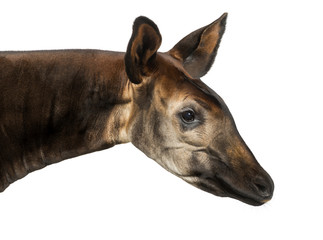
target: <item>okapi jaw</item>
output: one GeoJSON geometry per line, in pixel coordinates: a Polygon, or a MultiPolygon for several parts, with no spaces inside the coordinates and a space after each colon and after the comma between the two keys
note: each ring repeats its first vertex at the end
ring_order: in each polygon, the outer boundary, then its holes
{"type": "Polygon", "coordinates": [[[256,160],[252,153],[239,135],[233,119],[224,101],[211,89],[204,84],[199,78],[205,74],[213,63],[224,29],[226,14],[211,24],[192,33],[179,42],[173,49],[166,53],[157,53],[161,38],[158,29],[155,25],[146,28],[151,24],[150,20],[141,19],[135,22],[133,36],[129,43],[128,49],[140,49],[134,55],[126,54],[126,69],[136,68],[138,75],[132,75],[133,70],[127,72],[129,78],[133,83],[133,103],[132,124],[129,130],[131,142],[148,156],[153,159],[167,170],[191,184],[212,194],[231,197],[252,205],[261,205],[272,198],[274,187],[273,181],[256,160]],[[158,44],[154,46],[145,45],[143,39],[159,38],[149,42],[158,44]],[[144,35],[137,34],[141,27],[145,27],[144,35]],[[138,64],[141,55],[147,64],[138,64]],[[146,49],[154,49],[155,53],[146,49]]]}

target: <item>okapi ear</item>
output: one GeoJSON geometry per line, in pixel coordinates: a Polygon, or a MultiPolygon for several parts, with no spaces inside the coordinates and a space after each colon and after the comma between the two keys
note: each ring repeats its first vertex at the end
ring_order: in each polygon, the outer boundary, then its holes
{"type": "Polygon", "coordinates": [[[127,75],[131,82],[138,84],[142,82],[143,78],[150,75],[153,71],[156,66],[156,55],[157,51],[161,44],[161,39],[162,39],[157,26],[154,22],[149,19],[142,16],[137,18],[134,22],[133,27],[133,32],[127,48],[127,51],[125,55],[125,67],[127,75]]]}
{"type": "Polygon", "coordinates": [[[227,13],[224,13],[221,17],[212,23],[195,31],[191,33],[185,37],[174,46],[168,53],[175,58],[181,61],[184,67],[193,78],[199,78],[203,76],[208,72],[211,67],[213,63],[223,34],[224,34],[226,21],[227,17],[227,13]]]}

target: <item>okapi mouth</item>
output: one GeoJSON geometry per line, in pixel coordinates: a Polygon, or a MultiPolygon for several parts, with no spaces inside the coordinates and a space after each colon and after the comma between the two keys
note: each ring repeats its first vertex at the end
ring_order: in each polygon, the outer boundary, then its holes
{"type": "Polygon", "coordinates": [[[225,181],[220,178],[215,177],[216,180],[210,179],[206,180],[212,183],[212,182],[216,184],[221,187],[221,188],[225,193],[227,197],[230,197],[239,200],[243,202],[254,206],[258,206],[262,205],[271,199],[271,196],[268,200],[268,198],[264,198],[255,194],[252,189],[250,189],[250,193],[247,193],[239,190],[235,188],[225,181]]]}
{"type": "Polygon", "coordinates": [[[183,179],[198,188],[215,195],[223,197],[228,197],[233,198],[253,206],[260,206],[269,201],[272,197],[272,192],[266,196],[262,196],[258,194],[252,189],[248,190],[248,192],[240,190],[230,184],[221,178],[216,176],[210,177],[193,176],[189,177],[184,177],[183,179]],[[191,183],[190,179],[195,179],[195,181],[191,183]]]}

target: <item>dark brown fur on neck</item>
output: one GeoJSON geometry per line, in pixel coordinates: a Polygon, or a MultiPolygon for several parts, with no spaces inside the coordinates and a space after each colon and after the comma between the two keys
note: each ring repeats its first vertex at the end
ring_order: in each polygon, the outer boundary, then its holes
{"type": "MultiPolygon", "coordinates": [[[[107,120],[119,105],[127,104],[131,100],[123,97],[123,89],[128,82],[124,71],[123,54],[118,53],[90,50],[71,50],[69,51],[10,52],[0,53],[0,87],[1,91],[0,100],[0,191],[4,190],[9,184],[31,172],[56,162],[83,154],[110,147],[120,142],[116,137],[117,133],[109,133],[113,136],[110,140],[105,137],[107,120]]],[[[122,123],[116,118],[113,122],[117,125],[122,123]]],[[[118,131],[118,125],[112,128],[118,131]]],[[[113,113],[114,118],[119,117],[113,113]]]]}

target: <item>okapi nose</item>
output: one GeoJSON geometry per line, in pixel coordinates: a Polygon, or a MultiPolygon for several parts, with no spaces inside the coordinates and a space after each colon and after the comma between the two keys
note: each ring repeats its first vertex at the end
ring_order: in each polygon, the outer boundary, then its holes
{"type": "Polygon", "coordinates": [[[267,176],[258,176],[254,179],[253,183],[255,190],[260,197],[263,198],[263,201],[267,201],[271,199],[273,195],[274,188],[274,184],[273,181],[269,175],[267,176]]]}

